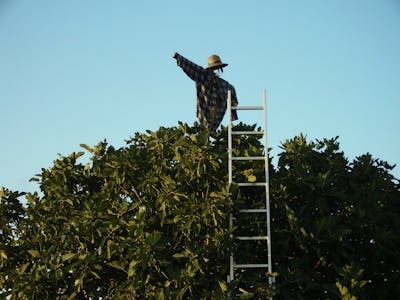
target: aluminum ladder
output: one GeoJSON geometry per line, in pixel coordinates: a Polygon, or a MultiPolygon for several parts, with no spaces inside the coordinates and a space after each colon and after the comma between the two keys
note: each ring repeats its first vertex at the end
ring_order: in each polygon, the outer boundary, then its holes
{"type": "MultiPolygon", "coordinates": [[[[228,175],[229,185],[236,184],[239,188],[244,187],[265,188],[265,206],[262,208],[254,208],[240,209],[233,213],[238,214],[265,214],[266,222],[266,235],[246,236],[235,236],[231,235],[231,238],[235,238],[240,241],[265,241],[266,252],[267,256],[264,263],[240,262],[236,262],[233,252],[230,256],[228,282],[229,283],[235,280],[235,271],[242,269],[257,269],[264,268],[270,274],[272,274],[270,219],[270,206],[269,183],[269,176],[268,163],[269,157],[268,153],[267,126],[266,90],[263,91],[263,106],[231,106],[231,91],[228,91],[227,107],[228,115],[228,175]],[[265,177],[265,181],[259,182],[232,182],[232,163],[236,161],[253,161],[256,160],[264,160],[265,177]],[[232,137],[235,135],[263,135],[264,148],[265,147],[263,156],[248,156],[232,157],[232,137]],[[232,131],[232,110],[254,110],[263,111],[264,115],[264,130],[248,131],[232,131]]],[[[229,217],[229,228],[232,229],[234,225],[234,217],[232,212],[229,217]]],[[[274,282],[274,278],[268,275],[268,284],[270,285],[274,282]]],[[[246,296],[246,293],[238,294],[235,296],[246,296]]]]}

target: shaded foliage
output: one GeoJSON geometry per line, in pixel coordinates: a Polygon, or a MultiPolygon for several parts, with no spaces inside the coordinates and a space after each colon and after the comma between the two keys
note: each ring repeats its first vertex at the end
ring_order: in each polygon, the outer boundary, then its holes
{"type": "MultiPolygon", "coordinates": [[[[21,193],[0,189],[0,295],[17,299],[224,299],[231,289],[253,287],[259,299],[266,298],[272,290],[266,285],[266,273],[242,272],[232,286],[226,283],[229,256],[232,250],[236,257],[257,261],[265,258],[265,244],[243,244],[229,238],[228,215],[240,208],[262,208],[265,197],[263,189],[229,187],[227,178],[226,127],[210,138],[196,124],[192,127],[180,123],[178,127],[162,128],[155,132],[137,133],[118,150],[103,141],[94,147],[81,145],[91,157],[88,163],[82,163],[81,152],[57,159],[51,168],[45,169],[35,178],[40,184],[40,193],[21,193]],[[21,205],[22,197],[26,202],[26,206],[21,205]]],[[[270,165],[271,191],[271,217],[273,269],[277,274],[274,290],[277,299],[387,299],[400,294],[398,286],[400,271],[399,182],[389,172],[394,167],[367,154],[349,162],[340,150],[337,138],[309,142],[301,135],[283,143],[277,166],[270,165]]],[[[256,161],[247,164],[234,164],[235,181],[262,181],[265,177],[263,165],[256,161]]],[[[239,136],[234,139],[234,155],[263,155],[264,148],[256,136],[239,136]]],[[[265,222],[262,218],[240,217],[235,214],[235,234],[264,234],[265,222]]],[[[257,126],[239,123],[236,130],[252,130],[257,126]]]]}
{"type": "Polygon", "coordinates": [[[328,299],[356,299],[350,297],[358,297],[362,299],[388,299],[400,294],[398,284],[400,269],[399,251],[400,241],[399,237],[400,195],[399,182],[389,172],[394,168],[387,163],[372,158],[370,154],[362,155],[350,164],[339,149],[337,138],[308,143],[303,134],[282,144],[282,152],[279,156],[278,169],[273,178],[273,207],[272,211],[273,223],[273,248],[276,253],[285,253],[285,255],[274,255],[275,269],[280,275],[280,291],[283,298],[328,299]]]}

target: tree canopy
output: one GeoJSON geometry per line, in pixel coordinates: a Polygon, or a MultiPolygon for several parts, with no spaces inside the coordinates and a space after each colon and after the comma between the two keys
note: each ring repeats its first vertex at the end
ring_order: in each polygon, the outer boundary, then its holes
{"type": "MultiPolygon", "coordinates": [[[[253,288],[254,298],[261,299],[274,295],[275,299],[387,299],[400,294],[400,184],[390,173],[393,166],[366,153],[350,162],[340,150],[338,138],[309,141],[302,134],[282,143],[276,166],[270,163],[271,219],[273,274],[244,272],[231,284],[227,283],[230,252],[258,260],[266,254],[260,245],[243,245],[230,237],[228,215],[241,207],[259,206],[264,199],[262,190],[244,189],[228,185],[227,170],[227,131],[224,127],[211,138],[196,123],[192,126],[180,123],[175,127],[160,127],[156,132],[136,133],[118,150],[104,141],[95,146],[81,145],[85,151],[60,157],[33,179],[39,182],[40,191],[31,193],[0,189],[0,297],[15,299],[225,299],[233,290],[253,288]],[[275,285],[267,286],[267,276],[276,276],[275,285]],[[82,162],[84,153],[90,155],[90,161],[82,162]]],[[[245,155],[261,155],[265,150],[259,138],[240,136],[234,139],[235,152],[245,155]]],[[[264,176],[263,166],[254,162],[249,164],[239,164],[234,167],[238,179],[253,181],[264,176]]],[[[238,217],[234,232],[266,230],[262,220],[238,217]]],[[[257,126],[239,123],[236,130],[251,130],[257,126]]]]}

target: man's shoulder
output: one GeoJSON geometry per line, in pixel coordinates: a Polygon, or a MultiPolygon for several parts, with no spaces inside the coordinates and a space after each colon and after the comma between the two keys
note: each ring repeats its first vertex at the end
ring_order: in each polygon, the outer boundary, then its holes
{"type": "Polygon", "coordinates": [[[229,81],[223,79],[219,77],[218,78],[221,84],[222,85],[227,88],[232,89],[234,90],[234,86],[228,82],[229,81]]]}
{"type": "Polygon", "coordinates": [[[219,83],[226,85],[230,85],[230,83],[226,80],[218,76],[215,76],[219,79],[217,80],[221,82],[219,83]]]}

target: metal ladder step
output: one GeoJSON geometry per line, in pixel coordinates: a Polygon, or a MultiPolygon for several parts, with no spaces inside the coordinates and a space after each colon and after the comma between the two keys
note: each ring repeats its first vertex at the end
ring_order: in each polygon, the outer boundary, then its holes
{"type": "Polygon", "coordinates": [[[232,157],[232,160],[239,160],[237,161],[241,160],[243,161],[250,160],[264,160],[267,158],[264,156],[246,156],[244,157],[232,157]]]}
{"type": "Polygon", "coordinates": [[[241,209],[240,208],[239,213],[267,213],[267,209],[241,209]]]}
{"type": "Polygon", "coordinates": [[[254,241],[259,240],[268,240],[268,236],[237,236],[236,238],[239,240],[246,241],[250,241],[250,240],[254,241]]]}
{"type": "Polygon", "coordinates": [[[259,130],[261,131],[231,131],[232,135],[262,135],[264,134],[264,130],[259,130]]]}
{"type": "Polygon", "coordinates": [[[241,294],[236,294],[236,297],[247,297],[245,298],[249,297],[253,297],[254,295],[254,293],[243,293],[241,294]]]}
{"type": "Polygon", "coordinates": [[[268,184],[265,182],[248,182],[246,183],[236,183],[239,187],[242,186],[265,186],[268,184]]]}
{"type": "Polygon", "coordinates": [[[268,268],[268,264],[234,264],[233,267],[237,269],[242,269],[259,268],[268,268]]]}

